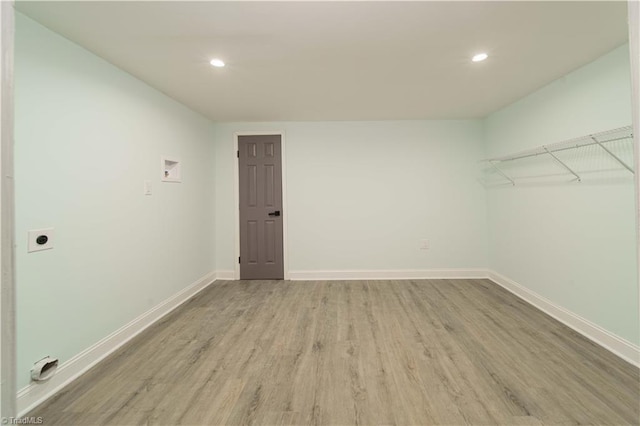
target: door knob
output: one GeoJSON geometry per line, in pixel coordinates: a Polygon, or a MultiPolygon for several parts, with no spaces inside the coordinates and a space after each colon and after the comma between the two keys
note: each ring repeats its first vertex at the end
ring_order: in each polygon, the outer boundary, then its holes
{"type": "Polygon", "coordinates": [[[281,212],[278,210],[275,211],[267,214],[270,216],[275,216],[277,217],[281,215],[281,212]]]}

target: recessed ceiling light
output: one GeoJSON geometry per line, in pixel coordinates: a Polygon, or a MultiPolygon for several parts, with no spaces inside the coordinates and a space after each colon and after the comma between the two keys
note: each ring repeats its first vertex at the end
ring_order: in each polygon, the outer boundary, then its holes
{"type": "Polygon", "coordinates": [[[225,64],[222,60],[218,59],[212,59],[210,62],[211,65],[215,67],[224,67],[225,65],[225,64]]]}
{"type": "Polygon", "coordinates": [[[484,53],[480,53],[473,56],[472,59],[473,62],[479,62],[483,61],[488,58],[488,54],[484,53]]]}

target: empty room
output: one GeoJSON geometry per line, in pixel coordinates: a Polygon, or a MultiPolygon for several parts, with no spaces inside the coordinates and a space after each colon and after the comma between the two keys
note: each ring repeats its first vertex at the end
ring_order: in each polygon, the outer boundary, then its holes
{"type": "Polygon", "coordinates": [[[361,424],[444,425],[640,424],[640,334],[638,276],[638,156],[640,5],[636,2],[482,2],[356,2],[6,1],[1,3],[1,177],[0,410],[3,424],[85,425],[361,424]]]}

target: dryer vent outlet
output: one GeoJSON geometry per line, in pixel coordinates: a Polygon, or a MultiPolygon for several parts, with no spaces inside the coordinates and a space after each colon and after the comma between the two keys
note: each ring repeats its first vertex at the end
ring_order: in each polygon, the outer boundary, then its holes
{"type": "Polygon", "coordinates": [[[45,381],[51,378],[55,373],[57,369],[59,360],[48,356],[35,363],[31,371],[31,376],[32,380],[37,381],[45,381]]]}

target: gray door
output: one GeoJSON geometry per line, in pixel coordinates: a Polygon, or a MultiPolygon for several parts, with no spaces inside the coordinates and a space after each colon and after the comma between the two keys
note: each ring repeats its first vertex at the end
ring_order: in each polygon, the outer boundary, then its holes
{"type": "Polygon", "coordinates": [[[238,137],[240,221],[240,279],[284,279],[283,250],[282,181],[281,166],[281,135],[251,135],[238,137]]]}

